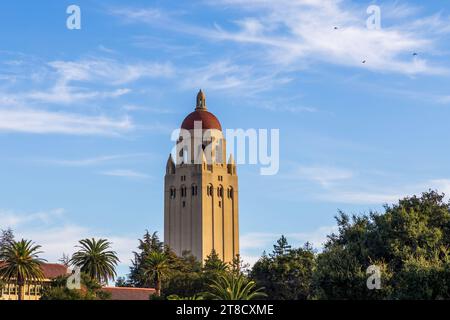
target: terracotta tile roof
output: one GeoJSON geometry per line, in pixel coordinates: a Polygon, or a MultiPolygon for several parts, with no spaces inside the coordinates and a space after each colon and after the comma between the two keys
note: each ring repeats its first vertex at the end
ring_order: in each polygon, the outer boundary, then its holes
{"type": "Polygon", "coordinates": [[[59,276],[66,275],[70,273],[69,269],[65,265],[59,264],[58,264],[45,263],[41,265],[45,278],[49,279],[53,279],[59,276]]]}
{"type": "MultiPolygon", "coordinates": [[[[69,268],[61,264],[43,263],[41,266],[45,279],[53,279],[59,276],[65,275],[69,273],[70,273],[69,268]]],[[[2,261],[0,261],[0,267],[6,264],[2,261]]]]}
{"type": "Polygon", "coordinates": [[[124,287],[105,287],[101,289],[105,292],[111,293],[111,299],[114,300],[149,300],[150,295],[155,293],[155,288],[146,288],[124,287]]]}

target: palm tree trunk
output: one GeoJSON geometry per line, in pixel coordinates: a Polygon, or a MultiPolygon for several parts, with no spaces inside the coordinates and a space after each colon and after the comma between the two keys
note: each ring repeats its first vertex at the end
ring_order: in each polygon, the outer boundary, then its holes
{"type": "Polygon", "coordinates": [[[155,291],[156,294],[159,298],[161,295],[161,281],[159,278],[156,282],[155,291]]]}
{"type": "Polygon", "coordinates": [[[18,288],[18,300],[24,300],[24,283],[23,278],[22,280],[20,276],[17,282],[18,288]]]}

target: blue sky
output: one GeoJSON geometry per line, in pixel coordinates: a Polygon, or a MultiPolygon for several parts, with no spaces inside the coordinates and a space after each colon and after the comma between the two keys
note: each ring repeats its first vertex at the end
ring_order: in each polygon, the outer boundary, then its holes
{"type": "Polygon", "coordinates": [[[108,237],[123,260],[118,273],[126,274],[131,253],[145,229],[156,230],[163,236],[163,180],[166,159],[173,145],[170,135],[193,108],[198,88],[205,89],[209,110],[218,116],[224,128],[280,129],[280,171],[274,176],[260,176],[258,164],[238,166],[240,185],[240,229],[242,254],[247,261],[253,261],[283,233],[297,246],[310,239],[318,248],[326,235],[335,229],[334,216],[339,208],[352,214],[382,209],[383,203],[391,203],[400,197],[433,188],[450,193],[449,143],[450,89],[450,5],[444,1],[321,1],[317,0],[115,1],[17,1],[0,4],[0,229],[10,225],[19,237],[30,238],[41,244],[49,261],[56,261],[64,252],[71,253],[77,240],[87,236],[108,237]],[[81,30],[68,30],[66,9],[71,3],[81,7],[81,30]],[[368,30],[366,9],[371,3],[381,7],[381,30],[368,30]]]}

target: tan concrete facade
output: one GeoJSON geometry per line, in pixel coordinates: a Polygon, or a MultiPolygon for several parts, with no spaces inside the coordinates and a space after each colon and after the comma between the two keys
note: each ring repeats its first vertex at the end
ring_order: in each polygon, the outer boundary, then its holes
{"type": "MultiPolygon", "coordinates": [[[[238,179],[236,171],[236,166],[232,157],[226,162],[226,143],[221,130],[204,128],[194,132],[197,128],[192,130],[186,130],[184,135],[177,141],[177,156],[175,161],[170,154],[167,162],[164,191],[164,241],[180,256],[184,250],[189,250],[202,262],[214,249],[223,261],[230,262],[239,252],[238,193],[238,179]]],[[[197,98],[197,112],[206,112],[206,103],[202,92],[203,99],[197,98]]]]}

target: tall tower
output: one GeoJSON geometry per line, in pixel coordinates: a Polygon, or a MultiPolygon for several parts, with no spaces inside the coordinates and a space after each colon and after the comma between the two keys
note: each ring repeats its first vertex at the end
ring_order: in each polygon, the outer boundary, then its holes
{"type": "Polygon", "coordinates": [[[176,160],[170,154],[166,167],[164,194],[164,242],[169,246],[180,256],[184,250],[188,250],[202,262],[214,249],[221,259],[226,262],[230,262],[239,252],[238,211],[238,180],[235,163],[231,154],[227,164],[226,159],[226,143],[219,120],[207,110],[205,94],[200,90],[198,94],[195,110],[186,117],[182,123],[179,137],[176,143],[176,160]]]}

